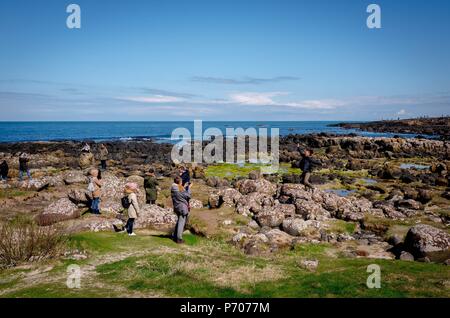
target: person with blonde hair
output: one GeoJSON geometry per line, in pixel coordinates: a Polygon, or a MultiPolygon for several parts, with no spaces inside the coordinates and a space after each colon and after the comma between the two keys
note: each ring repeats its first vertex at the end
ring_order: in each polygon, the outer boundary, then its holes
{"type": "Polygon", "coordinates": [[[137,183],[127,183],[124,190],[127,200],[128,219],[125,226],[123,230],[127,232],[129,236],[133,236],[137,235],[133,232],[133,228],[135,219],[139,217],[140,209],[137,197],[138,187],[137,183]]]}
{"type": "Polygon", "coordinates": [[[88,191],[90,192],[92,200],[91,203],[90,209],[92,214],[101,214],[99,208],[101,193],[102,181],[98,178],[99,176],[99,170],[97,169],[91,169],[89,172],[89,178],[88,191]]]}

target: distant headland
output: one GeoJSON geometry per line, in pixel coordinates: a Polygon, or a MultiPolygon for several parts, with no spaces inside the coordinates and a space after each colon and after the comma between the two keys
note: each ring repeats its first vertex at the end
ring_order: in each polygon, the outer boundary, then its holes
{"type": "Polygon", "coordinates": [[[385,132],[404,134],[414,134],[432,136],[437,136],[444,140],[450,140],[450,116],[444,116],[440,117],[436,117],[432,118],[424,117],[407,119],[387,120],[369,122],[359,123],[345,123],[345,122],[329,125],[332,127],[340,127],[346,129],[358,129],[369,132],[380,132],[387,133],[385,132]]]}

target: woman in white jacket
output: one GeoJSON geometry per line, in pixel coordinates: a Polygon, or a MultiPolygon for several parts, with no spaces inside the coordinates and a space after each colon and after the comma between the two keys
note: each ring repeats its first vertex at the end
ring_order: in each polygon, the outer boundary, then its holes
{"type": "Polygon", "coordinates": [[[135,219],[139,217],[140,209],[136,193],[138,192],[138,188],[137,184],[133,183],[127,183],[125,186],[125,192],[128,196],[129,205],[128,210],[128,219],[126,224],[124,230],[126,230],[129,236],[133,236],[137,235],[133,232],[133,228],[135,219]]]}

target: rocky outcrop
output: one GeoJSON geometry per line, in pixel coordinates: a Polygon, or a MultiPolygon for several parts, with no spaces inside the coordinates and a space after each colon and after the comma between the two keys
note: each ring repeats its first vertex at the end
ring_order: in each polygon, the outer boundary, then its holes
{"type": "Polygon", "coordinates": [[[68,185],[75,184],[82,184],[87,183],[87,177],[82,171],[76,170],[72,170],[72,171],[65,173],[63,176],[64,183],[68,185]]]}
{"type": "Polygon", "coordinates": [[[412,254],[416,258],[426,257],[433,258],[444,258],[443,260],[447,259],[449,255],[450,243],[450,235],[443,230],[438,229],[429,225],[420,224],[411,228],[407,233],[404,244],[404,249],[412,254]]]}
{"type": "Polygon", "coordinates": [[[135,221],[135,228],[148,228],[165,231],[173,229],[177,220],[177,217],[171,209],[167,209],[154,205],[144,204],[146,205],[141,206],[141,210],[139,216],[135,221]]]}
{"type": "Polygon", "coordinates": [[[67,198],[63,198],[51,204],[37,217],[37,223],[41,225],[50,225],[62,221],[76,218],[80,216],[80,212],[78,209],[77,205],[67,198]]]}

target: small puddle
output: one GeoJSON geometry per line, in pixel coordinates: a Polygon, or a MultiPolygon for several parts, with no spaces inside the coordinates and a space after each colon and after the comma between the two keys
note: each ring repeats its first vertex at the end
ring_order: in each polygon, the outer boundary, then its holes
{"type": "Polygon", "coordinates": [[[337,195],[342,197],[346,197],[355,192],[357,191],[355,190],[337,189],[328,189],[324,191],[326,192],[333,193],[337,195]]]}
{"type": "Polygon", "coordinates": [[[377,183],[377,181],[373,179],[367,178],[362,178],[361,180],[366,184],[373,184],[377,183]]]}
{"type": "Polygon", "coordinates": [[[400,165],[401,170],[402,169],[413,169],[422,170],[426,170],[430,168],[430,166],[426,165],[412,164],[408,163],[404,163],[400,165]]]}

